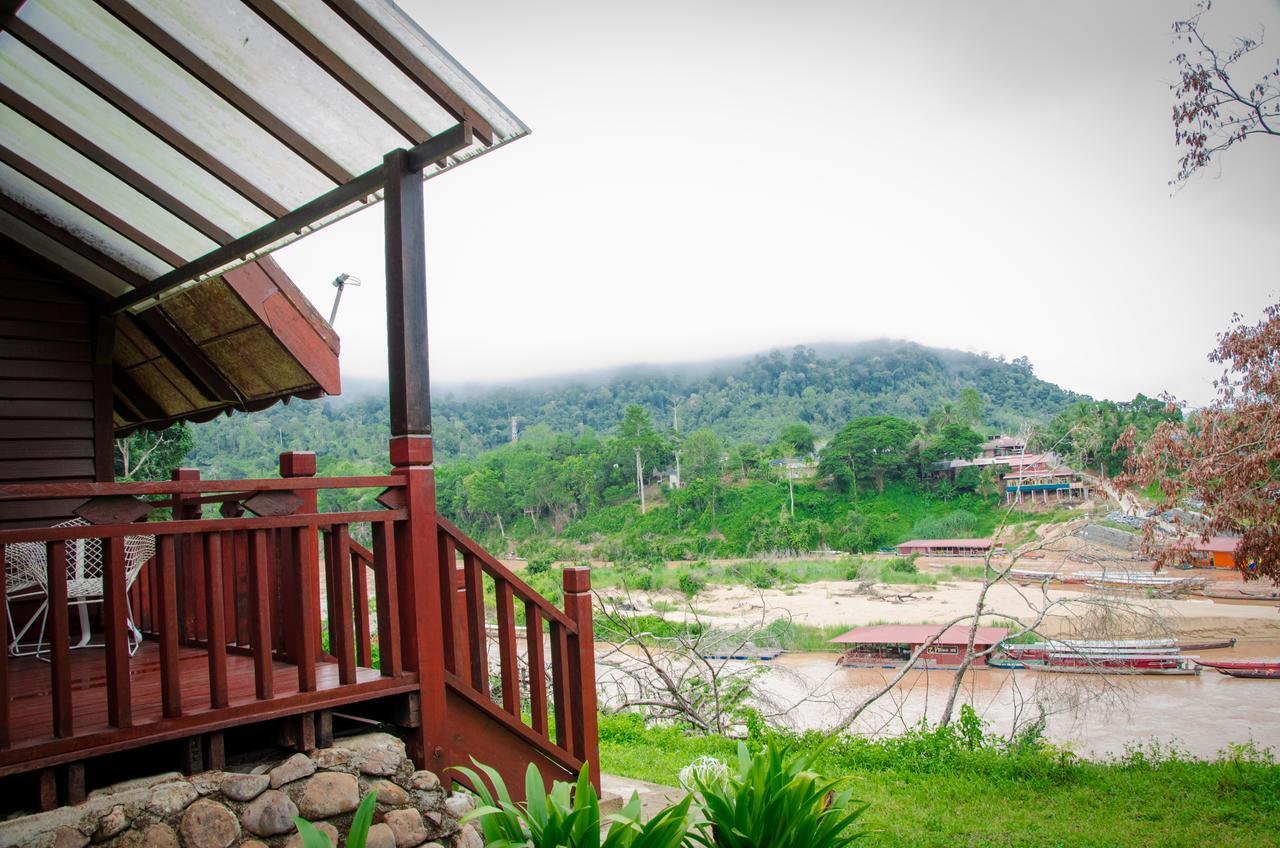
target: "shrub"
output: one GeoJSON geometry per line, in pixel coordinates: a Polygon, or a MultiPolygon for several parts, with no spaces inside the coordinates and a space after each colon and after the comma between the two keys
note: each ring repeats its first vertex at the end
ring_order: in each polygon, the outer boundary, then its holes
{"type": "Polygon", "coordinates": [[[522,805],[514,803],[500,775],[494,769],[472,761],[490,779],[492,791],[475,771],[464,767],[453,768],[468,779],[480,797],[481,805],[463,818],[463,822],[478,821],[487,846],[491,848],[610,848],[678,848],[685,843],[689,829],[688,814],[692,796],[659,812],[648,823],[640,824],[641,801],[637,792],[620,812],[610,817],[607,835],[601,840],[602,821],[598,798],[584,766],[575,788],[568,783],[556,782],[549,794],[536,766],[530,763],[526,775],[526,802],[522,805]]]}
{"type": "Polygon", "coordinates": [[[680,574],[677,581],[677,586],[682,593],[689,597],[693,597],[700,593],[706,586],[706,582],[695,573],[686,571],[680,574]]]}
{"type": "Polygon", "coordinates": [[[548,557],[529,558],[526,562],[525,571],[530,575],[534,575],[548,573],[554,565],[554,560],[548,557]]]}
{"type": "Polygon", "coordinates": [[[918,572],[918,568],[914,560],[914,555],[911,557],[891,560],[888,567],[892,571],[900,573],[911,573],[913,574],[918,572]]]}
{"type": "Polygon", "coordinates": [[[828,781],[810,768],[821,749],[798,754],[780,745],[765,746],[753,758],[745,743],[739,743],[737,767],[726,774],[710,768],[691,769],[689,776],[695,788],[702,820],[695,824],[691,839],[697,844],[711,848],[842,848],[862,839],[866,832],[851,829],[867,806],[852,799],[849,776],[828,781]]]}

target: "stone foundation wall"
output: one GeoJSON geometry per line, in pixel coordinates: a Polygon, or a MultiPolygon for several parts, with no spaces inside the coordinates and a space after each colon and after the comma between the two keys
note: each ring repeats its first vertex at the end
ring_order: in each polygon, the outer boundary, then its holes
{"type": "Polygon", "coordinates": [[[82,848],[89,845],[116,848],[301,848],[293,819],[297,814],[315,823],[337,848],[344,848],[351,818],[361,799],[370,791],[377,792],[378,802],[367,848],[483,848],[483,841],[472,826],[457,821],[474,806],[469,794],[448,795],[437,774],[415,770],[402,741],[388,734],[376,733],[336,740],[333,746],[257,767],[251,773],[210,771],[188,777],[173,773],[96,790],[82,804],[0,822],[0,845],[39,848],[82,848]]]}

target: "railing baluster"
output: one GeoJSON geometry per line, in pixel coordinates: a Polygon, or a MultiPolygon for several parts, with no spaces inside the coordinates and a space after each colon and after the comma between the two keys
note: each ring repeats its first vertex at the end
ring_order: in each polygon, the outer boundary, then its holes
{"type": "Polygon", "coordinates": [[[324,574],[324,600],[325,608],[324,615],[328,636],[328,648],[323,650],[327,661],[335,655],[334,633],[335,611],[335,598],[336,588],[333,564],[334,558],[333,547],[335,539],[332,526],[321,528],[321,558],[324,574]]]}
{"type": "Polygon", "coordinates": [[[278,652],[292,660],[296,660],[302,651],[299,638],[301,630],[301,611],[299,601],[299,576],[297,571],[291,567],[296,558],[296,536],[289,528],[273,530],[270,535],[269,549],[272,553],[271,584],[271,597],[276,609],[280,610],[280,615],[273,617],[273,642],[278,652]]]}
{"type": "Polygon", "coordinates": [[[177,717],[182,715],[179,657],[179,632],[181,625],[178,616],[175,540],[170,534],[158,538],[155,581],[157,585],[160,650],[162,713],[166,718],[177,717]]]}
{"type": "MultiPolygon", "coordinates": [[[[9,629],[7,594],[7,580],[0,582],[0,631],[6,644],[0,647],[0,749],[8,748],[10,744],[10,718],[9,675],[7,666],[9,629]]],[[[7,564],[7,553],[5,544],[0,544],[0,564],[7,564]]]]}
{"type": "Polygon", "coordinates": [[[296,658],[300,692],[316,691],[317,686],[316,661],[319,651],[320,614],[317,601],[318,589],[317,561],[314,555],[315,531],[311,528],[296,528],[293,532],[292,555],[294,559],[291,565],[297,576],[299,614],[301,630],[297,638],[300,656],[296,658]]]}
{"type": "Polygon", "coordinates": [[[565,613],[575,624],[576,632],[569,636],[568,666],[570,703],[573,716],[573,753],[580,759],[591,765],[591,782],[599,789],[599,764],[594,646],[592,640],[592,595],[590,589],[590,569],[583,567],[567,567],[563,572],[565,613]]]}
{"type": "Polygon", "coordinates": [[[520,715],[520,698],[515,630],[515,619],[512,586],[504,580],[495,580],[502,701],[503,709],[515,717],[520,715]]]}
{"type": "Polygon", "coordinates": [[[441,601],[444,659],[446,670],[456,675],[461,667],[459,663],[456,630],[454,622],[456,566],[456,559],[454,541],[442,528],[436,526],[438,547],[440,592],[441,601]]]}
{"type": "Polygon", "coordinates": [[[153,635],[159,637],[161,630],[161,624],[162,620],[160,582],[158,574],[160,567],[158,553],[153,558],[150,568],[149,589],[149,604],[151,631],[153,635]]]}
{"type": "MultiPolygon", "coordinates": [[[[210,706],[215,709],[228,706],[229,700],[226,649],[227,640],[225,615],[223,561],[221,534],[214,532],[203,533],[202,546],[205,575],[206,597],[207,649],[210,684],[210,706]]],[[[200,545],[201,539],[197,537],[193,542],[193,548],[200,545]]]]}
{"type": "Polygon", "coordinates": [[[353,602],[355,617],[356,663],[361,667],[372,668],[372,660],[367,572],[364,558],[353,548],[350,555],[350,563],[353,592],[353,602]]]}
{"type": "Polygon", "coordinates": [[[330,561],[329,565],[333,580],[329,602],[330,647],[338,662],[339,680],[343,685],[356,683],[356,662],[353,641],[352,582],[349,568],[350,550],[347,524],[337,524],[331,529],[330,561]]]}
{"type": "Polygon", "coordinates": [[[67,541],[53,541],[47,543],[47,577],[48,603],[47,618],[49,629],[54,736],[67,737],[73,735],[73,721],[71,695],[68,619],[67,554],[67,541]]]}
{"type": "Polygon", "coordinates": [[[458,564],[455,568],[455,588],[452,607],[453,613],[454,644],[457,650],[457,674],[470,674],[471,665],[467,607],[467,595],[465,573],[465,567],[458,564]]]}
{"type": "Polygon", "coordinates": [[[229,645],[237,641],[237,625],[236,606],[237,600],[236,577],[236,558],[234,533],[219,533],[220,538],[219,545],[222,555],[224,614],[224,623],[226,640],[229,645]]]}
{"type": "Polygon", "coordinates": [[[268,573],[269,567],[266,530],[251,530],[249,534],[249,614],[255,678],[255,694],[258,699],[271,699],[273,695],[271,621],[268,573]]]}
{"type": "Polygon", "coordinates": [[[124,537],[103,539],[103,591],[102,624],[104,632],[107,694],[108,722],[114,727],[129,727],[132,723],[132,703],[129,670],[129,637],[126,596],[124,537]]]}
{"type": "Polygon", "coordinates": [[[372,524],[376,606],[381,675],[385,677],[395,677],[402,673],[402,653],[400,641],[398,595],[395,562],[394,532],[390,522],[380,521],[372,524]]]}
{"type": "Polygon", "coordinates": [[[467,598],[467,633],[471,683],[473,688],[480,693],[488,694],[488,666],[486,624],[484,604],[483,578],[479,559],[470,550],[464,550],[464,580],[467,598]]]}
{"type": "Polygon", "coordinates": [[[568,669],[568,643],[566,629],[559,621],[550,620],[553,708],[554,712],[556,744],[562,749],[571,753],[572,723],[568,708],[566,673],[568,669]]]}
{"type": "Polygon", "coordinates": [[[237,644],[247,648],[251,643],[250,596],[249,561],[249,531],[239,531],[234,534],[236,558],[236,596],[237,644]]]}
{"type": "Polygon", "coordinates": [[[545,657],[541,611],[533,600],[527,600],[525,604],[527,655],[529,671],[529,690],[532,729],[545,737],[548,731],[547,716],[545,657]]]}

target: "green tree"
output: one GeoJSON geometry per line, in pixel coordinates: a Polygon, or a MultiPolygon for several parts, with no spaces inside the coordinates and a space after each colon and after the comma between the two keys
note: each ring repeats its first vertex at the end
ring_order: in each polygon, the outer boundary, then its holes
{"type": "Polygon", "coordinates": [[[936,434],[925,443],[923,459],[930,463],[955,459],[967,460],[976,457],[981,451],[983,440],[982,436],[964,424],[954,423],[944,425],[936,434]]]}
{"type": "Polygon", "coordinates": [[[188,425],[183,422],[160,431],[141,429],[124,438],[115,440],[114,474],[117,481],[128,482],[169,479],[171,470],[182,466],[193,446],[193,436],[188,425]]]}
{"type": "Polygon", "coordinates": [[[684,461],[683,472],[688,483],[688,498],[710,509],[713,531],[715,527],[717,503],[721,489],[724,464],[724,447],[718,436],[709,429],[702,428],[689,434],[684,441],[683,450],[684,461]]]}
{"type": "Polygon", "coordinates": [[[858,479],[869,477],[875,481],[878,492],[883,493],[885,480],[900,477],[910,462],[909,447],[917,432],[917,426],[911,422],[892,416],[872,416],[855,419],[844,427],[820,453],[819,474],[831,477],[842,490],[857,493],[858,479]]]}
{"type": "Polygon", "coordinates": [[[719,437],[709,429],[701,428],[688,435],[683,443],[683,471],[686,478],[692,480],[702,479],[719,481],[723,472],[724,460],[724,447],[719,437]]]}
{"type": "Polygon", "coordinates": [[[980,392],[974,386],[968,386],[962,389],[958,403],[956,413],[960,421],[972,428],[980,425],[983,419],[985,405],[980,392]]]}
{"type": "Polygon", "coordinates": [[[476,517],[484,517],[495,523],[501,535],[505,538],[505,530],[502,519],[502,513],[509,508],[507,493],[502,481],[497,472],[490,468],[483,468],[470,474],[462,481],[467,511],[476,517]]]}
{"type": "Polygon", "coordinates": [[[786,426],[782,429],[779,440],[782,446],[793,456],[802,456],[813,452],[815,443],[814,434],[807,424],[799,423],[794,423],[786,426]]]}

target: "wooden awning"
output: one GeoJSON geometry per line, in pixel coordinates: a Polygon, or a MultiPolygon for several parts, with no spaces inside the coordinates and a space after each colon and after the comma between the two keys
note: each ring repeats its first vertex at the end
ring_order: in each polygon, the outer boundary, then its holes
{"type": "Polygon", "coordinates": [[[233,411],[254,411],[293,397],[313,398],[340,393],[339,338],[273,259],[269,257],[243,265],[165,300],[159,307],[134,315],[127,312],[116,315],[112,361],[115,435],[125,435],[141,426],[157,430],[182,420],[200,421],[233,411]]]}

